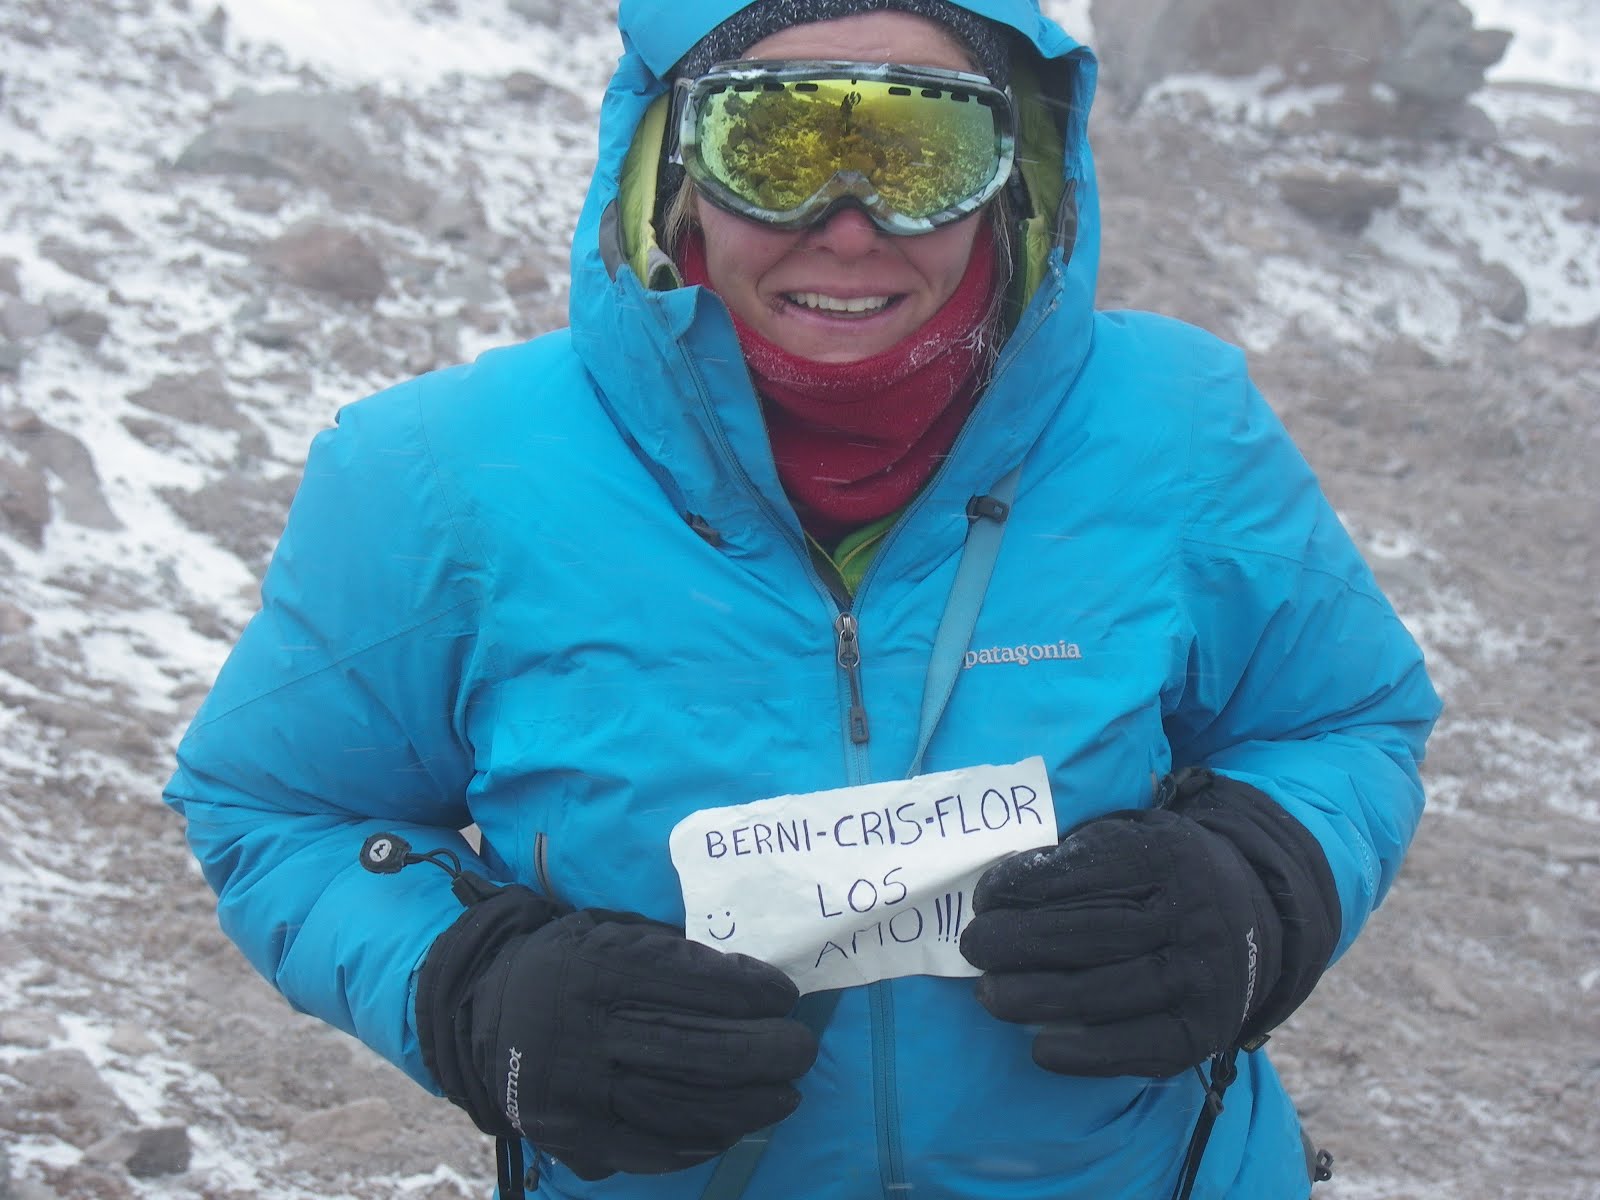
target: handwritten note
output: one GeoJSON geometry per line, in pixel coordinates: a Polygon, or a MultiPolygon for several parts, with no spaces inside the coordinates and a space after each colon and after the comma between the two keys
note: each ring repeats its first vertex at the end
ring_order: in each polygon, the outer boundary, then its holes
{"type": "Polygon", "coordinates": [[[755,956],[789,973],[802,993],[916,974],[957,977],[979,974],[959,954],[959,934],[971,917],[971,890],[984,869],[1012,852],[1056,844],[1054,805],[1043,760],[1036,756],[1015,764],[977,766],[898,781],[774,798],[693,813],[673,828],[670,852],[683,887],[688,937],[708,945],[755,956]]]}

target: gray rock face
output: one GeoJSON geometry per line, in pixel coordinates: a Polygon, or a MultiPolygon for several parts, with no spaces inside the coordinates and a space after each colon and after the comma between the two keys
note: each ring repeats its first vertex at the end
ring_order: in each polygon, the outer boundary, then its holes
{"type": "Polygon", "coordinates": [[[1389,0],[1399,35],[1392,48],[1380,61],[1375,78],[1403,95],[1431,104],[1455,104],[1465,99],[1482,86],[1486,70],[1502,58],[1513,36],[1507,31],[1474,29],[1472,13],[1458,0],[1389,0]]]}
{"type": "Polygon", "coordinates": [[[1097,46],[1104,63],[1103,79],[1125,108],[1132,108],[1150,87],[1169,75],[1190,72],[1246,77],[1275,66],[1292,83],[1308,86],[1328,84],[1386,85],[1402,96],[1430,105],[1459,103],[1482,85],[1485,71],[1503,56],[1511,34],[1473,28],[1471,13],[1459,0],[1095,0],[1092,10],[1097,46]]]}
{"type": "Polygon", "coordinates": [[[276,92],[264,94],[244,92],[180,153],[172,166],[179,171],[286,180],[325,191],[337,204],[367,209],[398,220],[413,220],[428,210],[434,199],[432,190],[393,171],[371,150],[360,128],[361,107],[354,97],[339,93],[276,92]]]}

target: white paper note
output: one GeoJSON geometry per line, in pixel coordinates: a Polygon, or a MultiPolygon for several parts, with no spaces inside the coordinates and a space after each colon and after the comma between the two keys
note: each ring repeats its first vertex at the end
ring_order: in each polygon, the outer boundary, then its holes
{"type": "Polygon", "coordinates": [[[1054,805],[1043,760],[1035,756],[1016,764],[977,766],[898,781],[780,797],[694,813],[674,827],[669,847],[683,887],[688,937],[707,945],[760,958],[788,973],[803,993],[916,974],[957,977],[979,974],[959,953],[959,934],[971,918],[972,887],[985,868],[1011,853],[1057,843],[1054,805]]]}

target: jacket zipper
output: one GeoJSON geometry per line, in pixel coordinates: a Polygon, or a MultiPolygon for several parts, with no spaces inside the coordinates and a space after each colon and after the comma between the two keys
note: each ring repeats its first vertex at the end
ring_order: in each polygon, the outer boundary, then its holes
{"type": "MultiPolygon", "coordinates": [[[[878,1138],[880,1178],[885,1197],[905,1196],[913,1186],[906,1177],[898,1098],[893,981],[878,981],[867,986],[873,1071],[874,1107],[878,1138]]],[[[1049,303],[1025,329],[1019,329],[991,378],[991,385],[1021,352],[1057,306],[1059,299],[1049,303]]],[[[925,498],[931,479],[886,535],[856,590],[855,598],[858,602],[876,573],[891,540],[895,537],[905,518],[925,498]]],[[[858,696],[859,645],[856,641],[851,681],[853,702],[858,696]]],[[[858,750],[861,766],[852,776],[851,783],[867,782],[865,755],[858,750]]],[[[948,457],[953,458],[966,434],[964,428],[948,457]]],[[[859,632],[852,616],[849,627],[854,635],[859,632]]],[[[842,631],[841,627],[841,666],[844,666],[842,631]]],[[[848,613],[841,613],[841,624],[848,613]]]]}
{"type": "Polygon", "coordinates": [[[839,614],[835,621],[837,644],[836,654],[838,665],[845,671],[850,693],[850,701],[846,722],[847,733],[852,744],[857,747],[866,744],[870,736],[868,717],[863,701],[859,668],[861,663],[858,619],[848,610],[839,614]]]}
{"type": "MultiPolygon", "coordinates": [[[[712,425],[723,459],[805,564],[820,594],[836,609],[834,626],[837,663],[845,673],[849,691],[846,722],[848,781],[853,786],[870,781],[870,766],[865,747],[870,735],[860,678],[859,622],[852,612],[853,600],[841,580],[827,580],[818,568],[803,539],[797,539],[765,496],[756,488],[728,442],[726,432],[712,411],[712,425]]],[[[886,1197],[906,1194],[911,1186],[905,1177],[894,1049],[894,1017],[891,981],[881,981],[867,986],[881,1183],[886,1197]]],[[[1059,304],[1059,294],[1023,328],[1018,328],[990,379],[991,385],[1020,354],[1059,304]]],[[[883,539],[855,592],[854,601],[860,600],[908,513],[924,501],[931,479],[883,539]]],[[[671,339],[704,407],[710,410],[709,396],[695,364],[676,339],[671,339]]],[[[953,457],[971,426],[962,430],[946,461],[953,457]]]]}

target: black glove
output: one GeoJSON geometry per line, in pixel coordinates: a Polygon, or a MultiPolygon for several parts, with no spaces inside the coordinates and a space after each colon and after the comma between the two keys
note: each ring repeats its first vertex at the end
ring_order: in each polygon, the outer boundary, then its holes
{"type": "Polygon", "coordinates": [[[679,930],[634,914],[592,909],[564,913],[527,888],[512,886],[476,903],[434,943],[419,974],[416,1007],[423,1058],[451,1100],[465,1110],[483,1132],[499,1137],[524,1136],[588,1181],[620,1171],[652,1175],[690,1167],[723,1152],[748,1133],[780,1121],[794,1111],[801,1097],[791,1083],[810,1068],[818,1051],[814,1034],[789,1016],[798,994],[789,977],[761,961],[688,941],[679,930]]]}
{"type": "Polygon", "coordinates": [[[963,955],[985,973],[977,985],[978,999],[998,1019],[1043,1026],[1034,1039],[1033,1058],[1048,1071],[1077,1076],[1172,1076],[1278,1025],[1308,996],[1336,948],[1341,926],[1338,896],[1325,856],[1310,833],[1257,788],[1206,770],[1188,770],[1163,782],[1162,808],[1113,813],[1078,826],[1055,849],[1017,854],[988,869],[975,888],[972,919],[960,938],[963,955]]]}

